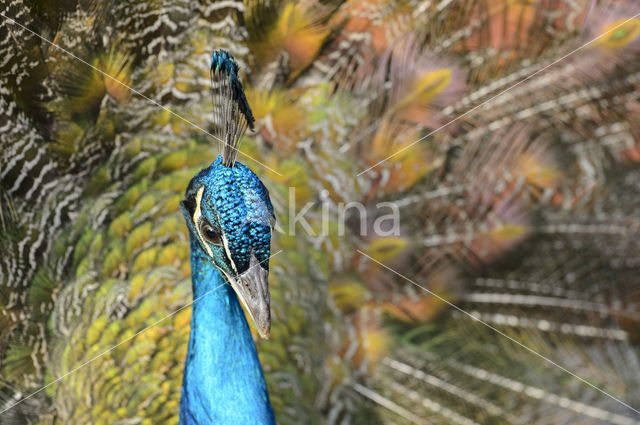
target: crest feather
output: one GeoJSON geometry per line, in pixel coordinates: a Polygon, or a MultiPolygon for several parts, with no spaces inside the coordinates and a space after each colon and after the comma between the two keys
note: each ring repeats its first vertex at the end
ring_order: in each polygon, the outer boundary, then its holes
{"type": "Polygon", "coordinates": [[[222,49],[213,51],[210,68],[211,88],[211,93],[214,110],[215,136],[217,137],[223,165],[230,167],[234,165],[238,155],[240,140],[248,128],[254,129],[254,118],[244,92],[242,84],[238,77],[239,66],[230,52],[222,49]]]}

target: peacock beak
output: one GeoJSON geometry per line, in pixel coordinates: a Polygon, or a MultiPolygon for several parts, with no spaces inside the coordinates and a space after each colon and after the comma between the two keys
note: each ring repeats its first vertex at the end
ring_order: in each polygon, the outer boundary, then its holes
{"type": "Polygon", "coordinates": [[[231,285],[251,317],[257,329],[260,336],[265,339],[269,339],[271,322],[270,313],[270,297],[268,283],[268,271],[263,268],[252,252],[250,260],[249,268],[235,279],[231,279],[231,285]]]}

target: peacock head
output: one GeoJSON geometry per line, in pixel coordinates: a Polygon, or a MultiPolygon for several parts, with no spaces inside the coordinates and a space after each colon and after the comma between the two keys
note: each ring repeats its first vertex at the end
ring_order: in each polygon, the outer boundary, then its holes
{"type": "Polygon", "coordinates": [[[208,259],[221,273],[234,290],[251,317],[260,335],[264,338],[268,338],[270,331],[270,298],[267,278],[271,233],[275,220],[273,209],[267,189],[255,174],[247,167],[237,162],[231,167],[226,167],[220,155],[212,165],[198,173],[191,181],[186,191],[186,195],[180,206],[185,217],[192,241],[192,249],[197,249],[199,254],[208,259]]]}
{"type": "Polygon", "coordinates": [[[180,204],[189,229],[193,249],[206,258],[217,268],[232,287],[251,317],[260,335],[266,339],[270,332],[270,298],[267,278],[271,235],[275,219],[267,188],[248,167],[236,162],[240,141],[248,127],[254,129],[254,119],[238,75],[239,66],[229,51],[215,50],[212,55],[210,68],[212,101],[214,108],[215,137],[219,143],[221,155],[207,168],[199,172],[191,181],[186,191],[185,200],[180,204]]]}

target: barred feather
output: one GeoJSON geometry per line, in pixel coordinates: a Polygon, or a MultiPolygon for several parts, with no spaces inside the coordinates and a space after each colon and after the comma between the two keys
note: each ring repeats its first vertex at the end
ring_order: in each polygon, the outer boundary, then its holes
{"type": "Polygon", "coordinates": [[[0,12],[171,110],[164,110],[0,16],[0,402],[2,410],[68,372],[75,372],[0,415],[0,423],[177,423],[179,389],[188,335],[189,307],[165,319],[190,301],[187,236],[177,208],[190,177],[216,157],[202,129],[212,128],[228,167],[237,160],[239,146],[281,174],[254,167],[269,188],[278,219],[273,245],[284,251],[271,262],[272,339],[257,344],[278,423],[378,424],[389,423],[497,424],[534,423],[635,424],[634,412],[486,327],[495,328],[635,408],[639,407],[639,240],[640,134],[638,9],[634,2],[605,0],[545,1],[480,0],[311,2],[159,1],[0,1],[0,12]],[[369,260],[369,255],[483,321],[486,326],[369,260]],[[397,233],[375,234],[377,220],[397,207],[401,218],[397,233]],[[350,202],[361,202],[363,209],[340,210],[350,202]],[[239,67],[248,101],[240,93],[239,67]],[[233,103],[220,102],[227,92],[233,103]],[[219,126],[225,116],[232,127],[219,126]]]}

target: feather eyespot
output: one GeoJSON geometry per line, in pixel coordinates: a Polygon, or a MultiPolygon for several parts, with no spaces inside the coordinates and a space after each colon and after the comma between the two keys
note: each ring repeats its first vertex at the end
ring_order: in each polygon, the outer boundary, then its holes
{"type": "Polygon", "coordinates": [[[221,237],[219,233],[209,224],[205,222],[203,222],[200,227],[201,233],[206,241],[214,245],[222,245],[221,237]]]}

